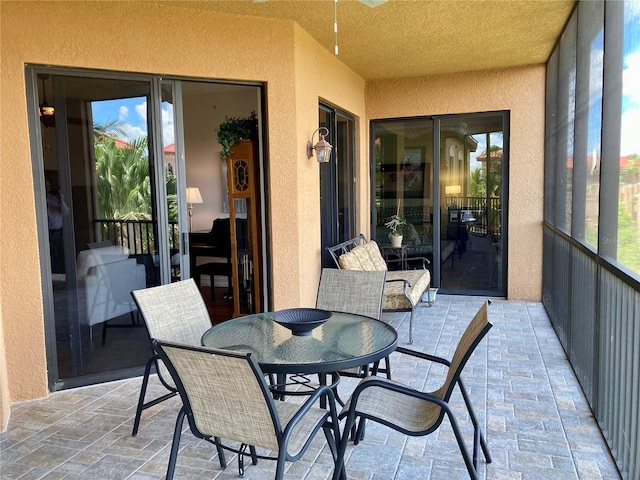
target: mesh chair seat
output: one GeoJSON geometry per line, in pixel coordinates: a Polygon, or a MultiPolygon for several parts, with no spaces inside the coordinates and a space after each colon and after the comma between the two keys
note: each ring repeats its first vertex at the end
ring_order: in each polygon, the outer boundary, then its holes
{"type": "MultiPolygon", "coordinates": [[[[357,413],[375,419],[381,423],[395,425],[406,434],[420,434],[432,428],[439,420],[443,413],[442,409],[438,404],[398,391],[376,385],[365,389],[358,398],[357,413]]],[[[380,383],[405,387],[404,385],[396,381],[383,378],[376,378],[380,383]]],[[[340,415],[345,417],[351,405],[350,399],[344,407],[340,415]]],[[[374,379],[374,377],[369,377],[362,380],[361,385],[374,379]]],[[[433,392],[429,394],[441,399],[439,392],[433,392]]]]}

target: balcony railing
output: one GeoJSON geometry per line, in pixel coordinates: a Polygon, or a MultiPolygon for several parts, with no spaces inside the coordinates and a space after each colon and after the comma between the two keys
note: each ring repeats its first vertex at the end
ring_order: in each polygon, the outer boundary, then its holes
{"type": "MultiPolygon", "coordinates": [[[[96,219],[94,222],[97,241],[101,241],[110,240],[113,244],[120,245],[127,247],[131,255],[153,254],[157,253],[156,236],[157,222],[150,220],[126,220],[96,219]]],[[[177,221],[169,221],[169,247],[172,252],[179,251],[180,245],[180,239],[178,225],[177,221]]]]}

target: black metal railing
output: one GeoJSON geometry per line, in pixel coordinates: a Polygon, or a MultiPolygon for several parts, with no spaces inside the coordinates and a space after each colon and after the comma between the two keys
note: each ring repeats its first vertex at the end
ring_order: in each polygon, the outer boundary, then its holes
{"type": "MultiPolygon", "coordinates": [[[[127,220],[95,219],[94,221],[96,236],[96,241],[110,241],[116,245],[121,245],[127,247],[131,255],[153,254],[157,252],[156,236],[157,222],[150,220],[127,220]]],[[[172,252],[179,252],[180,244],[180,239],[178,225],[177,221],[169,221],[169,246],[172,252]]]]}
{"type": "Polygon", "coordinates": [[[591,408],[620,470],[623,479],[640,479],[640,427],[638,421],[640,414],[640,356],[637,351],[640,328],[640,283],[582,244],[554,227],[544,223],[543,302],[553,326],[564,349],[591,408]]]}
{"type": "Polygon", "coordinates": [[[502,203],[500,198],[492,197],[489,198],[485,197],[457,196],[459,197],[447,197],[447,207],[457,209],[461,214],[461,220],[466,220],[465,215],[469,215],[473,220],[469,222],[469,230],[474,233],[479,234],[486,234],[499,235],[501,232],[501,213],[502,203]]]}

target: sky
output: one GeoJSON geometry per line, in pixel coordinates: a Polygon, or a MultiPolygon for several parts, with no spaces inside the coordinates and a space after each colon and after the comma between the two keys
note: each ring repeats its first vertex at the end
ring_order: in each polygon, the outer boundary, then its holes
{"type": "Polygon", "coordinates": [[[637,50],[624,56],[623,83],[622,120],[621,143],[621,156],[632,154],[640,154],[640,27],[636,27],[636,36],[638,40],[637,50]]]}
{"type": "MultiPolygon", "coordinates": [[[[137,97],[103,101],[92,103],[92,110],[94,123],[103,124],[115,121],[119,122],[120,127],[124,132],[124,136],[123,140],[129,141],[139,137],[147,135],[147,101],[146,97],[137,97]]],[[[174,143],[173,105],[163,102],[162,107],[162,123],[163,147],[174,143]]]]}

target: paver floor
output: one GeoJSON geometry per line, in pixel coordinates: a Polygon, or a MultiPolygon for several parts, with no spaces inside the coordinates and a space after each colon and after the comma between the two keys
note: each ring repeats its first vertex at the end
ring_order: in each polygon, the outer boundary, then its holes
{"type": "MultiPolygon", "coordinates": [[[[472,357],[462,375],[487,438],[493,463],[480,462],[480,479],[620,479],[619,474],[541,303],[492,299],[488,317],[494,326],[472,357]]],[[[13,404],[8,430],[0,436],[0,479],[164,479],[174,425],[180,402],[176,397],[144,412],[138,437],[130,437],[141,377],[54,393],[45,399],[13,404]]],[[[349,480],[467,479],[468,475],[449,424],[446,419],[438,431],[426,437],[411,438],[369,421],[364,441],[347,449],[347,472],[349,480]]],[[[450,358],[458,338],[482,303],[483,297],[439,296],[433,307],[420,307],[415,326],[413,348],[450,358]]],[[[238,479],[237,463],[234,456],[227,454],[229,466],[221,471],[214,446],[192,436],[185,427],[176,472],[177,479],[238,479]]],[[[394,379],[428,391],[436,389],[443,380],[444,368],[394,354],[391,358],[394,379]]],[[[332,460],[321,433],[301,461],[289,464],[285,479],[325,480],[332,476],[332,460]]],[[[451,399],[461,427],[470,447],[472,430],[460,395],[457,391],[451,399]]],[[[257,466],[248,465],[244,479],[273,479],[274,462],[261,460],[257,466]]],[[[400,345],[407,342],[409,317],[407,313],[388,313],[382,317],[398,329],[400,345]]],[[[341,396],[347,397],[358,380],[344,378],[340,385],[341,396]]],[[[154,377],[149,395],[165,392],[154,377]]]]}

